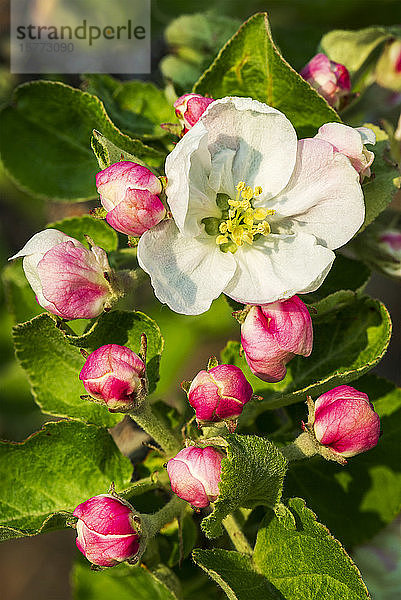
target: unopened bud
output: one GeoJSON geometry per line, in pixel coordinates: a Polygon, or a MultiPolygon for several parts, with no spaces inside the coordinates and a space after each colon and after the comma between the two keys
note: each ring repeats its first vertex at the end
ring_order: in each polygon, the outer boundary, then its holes
{"type": "Polygon", "coordinates": [[[77,534],[76,546],[92,564],[102,567],[111,567],[125,561],[134,562],[139,552],[140,544],[140,533],[138,525],[138,517],[131,505],[119,498],[108,494],[93,497],[79,505],[73,513],[78,519],[76,526],[77,534]]]}
{"type": "Polygon", "coordinates": [[[167,470],[170,480],[173,492],[196,508],[204,508],[217,499],[219,494],[219,484],[221,477],[221,463],[223,456],[220,452],[211,446],[201,448],[190,446],[182,450],[173,458],[168,461],[167,466],[167,470]]]}
{"type": "Polygon", "coordinates": [[[108,344],[97,349],[88,356],[79,376],[87,392],[94,398],[105,403],[110,412],[127,412],[137,408],[138,404],[146,394],[146,383],[145,364],[140,357],[127,347],[114,344],[108,344]]]}
{"type": "Polygon", "coordinates": [[[351,87],[349,74],[347,68],[343,65],[330,60],[325,54],[319,53],[313,57],[301,71],[300,75],[314,87],[320,95],[324,97],[331,106],[338,108],[343,97],[349,94],[351,87]]]}
{"type": "Polygon", "coordinates": [[[175,101],[174,106],[176,114],[180,121],[183,127],[183,133],[186,133],[189,129],[193,127],[203,114],[207,108],[214,100],[211,98],[204,97],[198,94],[190,93],[182,96],[175,101]]]}
{"type": "Polygon", "coordinates": [[[251,306],[241,327],[241,341],[247,362],[252,372],[263,381],[272,382],[278,382],[286,376],[286,364],[296,355],[310,356],[312,350],[313,340],[313,333],[311,317],[306,306],[298,297],[295,296],[289,299],[259,306],[251,306]]]}
{"type": "Polygon", "coordinates": [[[47,229],[34,235],[21,250],[9,260],[23,256],[23,268],[28,281],[36,295],[37,302],[44,308],[55,315],[65,319],[92,318],[98,316],[105,308],[109,308],[112,303],[118,296],[119,291],[113,289],[113,275],[109,265],[106,253],[102,248],[93,245],[90,250],[77,240],[55,229],[47,229]]]}
{"type": "Polygon", "coordinates": [[[233,365],[219,365],[207,370],[203,370],[198,373],[192,382],[188,392],[189,403],[195,409],[197,422],[202,425],[224,421],[236,421],[243,409],[245,404],[251,399],[253,392],[251,385],[249,384],[240,368],[233,365]]]}
{"type": "Polygon", "coordinates": [[[165,216],[166,210],[158,195],[162,192],[162,186],[160,181],[148,168],[132,162],[122,161],[111,165],[96,175],[96,184],[102,205],[107,211],[106,220],[115,230],[130,236],[139,236],[160,222],[165,216]]]}

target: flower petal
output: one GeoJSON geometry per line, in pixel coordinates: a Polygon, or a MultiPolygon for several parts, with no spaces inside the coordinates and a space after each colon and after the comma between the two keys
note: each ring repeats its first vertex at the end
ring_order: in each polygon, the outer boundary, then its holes
{"type": "Polygon", "coordinates": [[[184,314],[199,314],[208,310],[213,300],[218,297],[234,274],[235,268],[235,261],[232,255],[221,252],[212,237],[194,238],[182,235],[173,220],[163,222],[143,234],[138,245],[138,260],[141,267],[150,274],[155,293],[160,302],[165,303],[176,312],[184,314]]]}
{"type": "Polygon", "coordinates": [[[58,230],[49,228],[42,231],[36,234],[31,238],[28,241],[20,251],[8,259],[11,260],[21,257],[28,256],[33,254],[40,253],[41,255],[38,260],[40,260],[46,252],[56,245],[68,241],[72,241],[75,246],[84,247],[79,241],[69,236],[58,230]]]}
{"type": "Polygon", "coordinates": [[[239,302],[251,304],[266,304],[281,299],[289,298],[299,293],[307,293],[315,290],[320,286],[330,269],[335,256],[332,251],[318,244],[315,238],[309,234],[299,233],[295,235],[281,235],[271,234],[254,242],[252,246],[243,246],[235,253],[234,257],[237,263],[237,269],[233,278],[223,292],[239,302]]]}
{"type": "Polygon", "coordinates": [[[336,152],[332,144],[323,140],[314,138],[298,141],[298,158],[294,173],[288,185],[274,200],[269,206],[278,212],[272,220],[274,231],[291,233],[300,232],[313,234],[317,239],[332,249],[338,248],[348,242],[359,229],[364,221],[365,210],[363,194],[358,174],[345,156],[336,152]]]}
{"type": "Polygon", "coordinates": [[[230,149],[235,152],[232,169],[232,185],[231,194],[235,194],[235,187],[240,180],[253,187],[261,186],[263,191],[258,200],[258,205],[278,194],[288,182],[295,165],[297,140],[296,133],[292,125],[283,113],[265,104],[250,98],[228,97],[216,101],[211,104],[201,118],[200,122],[208,132],[208,146],[212,159],[223,150],[230,149]]]}

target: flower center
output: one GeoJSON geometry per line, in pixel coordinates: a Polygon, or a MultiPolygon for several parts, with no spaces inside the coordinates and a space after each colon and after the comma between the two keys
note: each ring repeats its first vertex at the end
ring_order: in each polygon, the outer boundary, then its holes
{"type": "Polygon", "coordinates": [[[251,245],[253,241],[262,235],[267,237],[271,230],[269,223],[265,220],[268,215],[273,215],[276,211],[263,208],[253,208],[252,200],[257,197],[262,193],[262,189],[259,185],[254,189],[241,181],[236,185],[237,193],[235,201],[223,194],[219,194],[216,200],[218,205],[222,210],[222,217],[221,221],[212,217],[207,218],[202,221],[205,225],[206,232],[212,235],[216,235],[216,242],[220,247],[220,251],[234,253],[245,243],[251,245]]]}

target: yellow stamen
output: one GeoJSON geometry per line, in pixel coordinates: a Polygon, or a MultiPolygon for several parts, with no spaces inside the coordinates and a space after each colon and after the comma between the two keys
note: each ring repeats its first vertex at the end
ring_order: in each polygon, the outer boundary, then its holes
{"type": "Polygon", "coordinates": [[[220,235],[216,237],[216,243],[217,245],[221,245],[228,242],[228,237],[226,236],[220,235]]]}
{"type": "Polygon", "coordinates": [[[219,231],[223,234],[227,232],[228,227],[227,222],[222,222],[219,226],[219,231]]]}
{"type": "Polygon", "coordinates": [[[241,181],[237,184],[236,188],[238,191],[242,191],[246,186],[245,182],[241,181]]]}

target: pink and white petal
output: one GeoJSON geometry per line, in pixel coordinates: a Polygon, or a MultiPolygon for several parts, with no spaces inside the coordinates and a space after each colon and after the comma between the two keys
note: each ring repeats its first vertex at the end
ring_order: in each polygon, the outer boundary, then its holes
{"type": "Polygon", "coordinates": [[[349,126],[340,123],[331,123],[327,123],[320,127],[314,139],[322,139],[332,144],[339,152],[344,154],[347,156],[356,158],[362,154],[363,146],[362,137],[358,130],[349,126]]]}
{"type": "Polygon", "coordinates": [[[287,187],[274,200],[270,207],[277,213],[271,221],[275,231],[291,233],[301,232],[313,235],[329,248],[334,249],[343,245],[351,239],[363,224],[365,213],[364,199],[357,172],[345,156],[336,152],[331,144],[324,140],[314,138],[298,141],[299,149],[297,163],[294,173],[287,187]]]}
{"type": "Polygon", "coordinates": [[[145,190],[128,189],[123,200],[114,208],[107,213],[106,220],[115,230],[130,236],[139,236],[162,220],[165,215],[165,208],[159,197],[145,190]]]}
{"type": "Polygon", "coordinates": [[[149,274],[157,298],[176,312],[183,314],[200,314],[208,310],[213,300],[219,296],[234,274],[236,266],[233,255],[221,252],[211,236],[194,238],[183,235],[172,220],[168,220],[161,223],[144,234],[139,241],[138,250],[138,261],[141,268],[149,274]]]}
{"type": "Polygon", "coordinates": [[[293,235],[271,234],[254,242],[252,246],[243,246],[234,255],[237,264],[237,268],[234,276],[225,288],[224,293],[238,302],[250,304],[266,304],[281,299],[287,299],[299,293],[305,293],[313,291],[319,287],[330,270],[335,257],[334,253],[327,248],[318,244],[314,236],[304,233],[300,233],[293,235]]]}
{"type": "Polygon", "coordinates": [[[141,189],[145,189],[154,194],[159,194],[162,189],[161,182],[150,170],[143,166],[129,161],[122,161],[113,164],[96,175],[96,184],[98,192],[101,197],[102,204],[106,210],[112,210],[123,199],[128,188],[141,189]]]}
{"type": "Polygon", "coordinates": [[[240,180],[253,187],[261,186],[263,191],[255,205],[261,206],[267,200],[275,196],[285,187],[289,180],[295,165],[297,149],[297,137],[293,126],[283,113],[265,104],[250,98],[232,97],[226,97],[212,103],[207,109],[202,117],[201,122],[208,132],[208,146],[212,158],[223,150],[230,149],[236,152],[233,162],[232,175],[234,188],[240,180]]]}
{"type": "Polygon", "coordinates": [[[220,216],[215,200],[216,195],[209,186],[208,177],[211,169],[210,154],[207,147],[207,131],[201,122],[198,122],[177,144],[173,150],[167,157],[165,167],[167,182],[166,193],[169,206],[177,226],[181,232],[196,235],[203,229],[200,222],[203,218],[210,216],[220,216]]]}
{"type": "Polygon", "coordinates": [[[56,245],[70,240],[76,247],[85,247],[77,240],[69,236],[58,230],[50,228],[37,233],[33,236],[18,253],[8,259],[10,260],[35,254],[41,255],[38,260],[39,261],[46,252],[56,245]]]}

